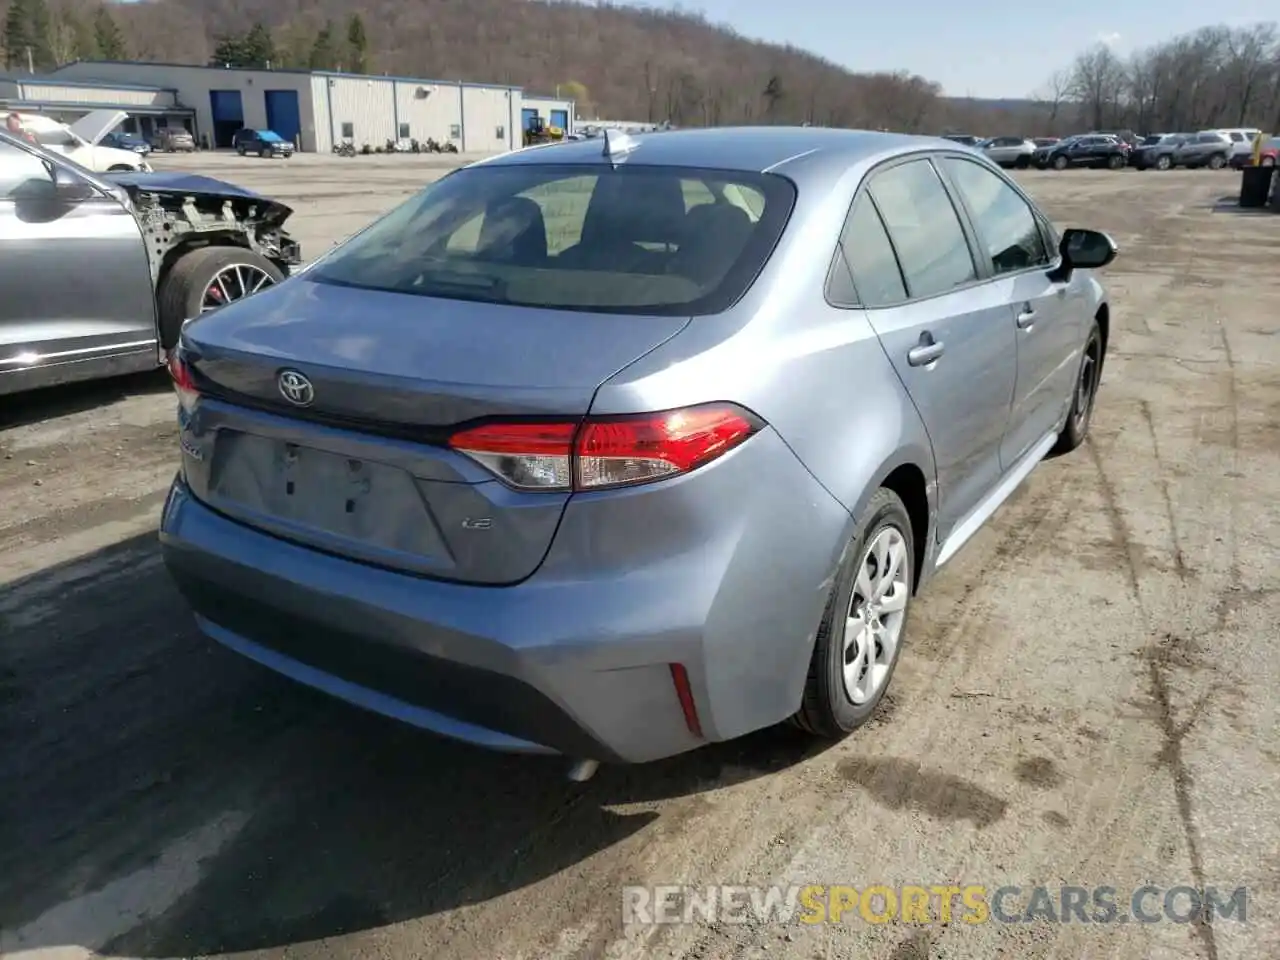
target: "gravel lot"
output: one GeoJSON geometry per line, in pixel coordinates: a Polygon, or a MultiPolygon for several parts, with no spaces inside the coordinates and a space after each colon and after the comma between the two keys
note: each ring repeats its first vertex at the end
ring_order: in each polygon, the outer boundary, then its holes
{"type": "MultiPolygon", "coordinates": [[[[0,932],[0,955],[17,958],[262,956],[299,958],[756,958],[1184,958],[1259,960],[1280,955],[1280,663],[1275,653],[1280,617],[1280,219],[1216,203],[1239,186],[1230,173],[1076,172],[1019,175],[1058,221],[1110,230],[1123,252],[1107,273],[1116,327],[1090,444],[1042,467],[917,603],[908,646],[884,717],[835,748],[802,754],[793,735],[776,730],[640,769],[605,769],[585,786],[566,783],[560,762],[493,755],[444,743],[299,690],[201,639],[160,564],[153,528],[175,461],[174,399],[163,377],[144,377],[8,400],[0,410],[0,932]],[[1248,923],[899,925],[720,924],[622,930],[623,884],[785,883],[1051,885],[1249,888],[1248,923]]],[[[287,162],[223,157],[160,158],[157,165],[205,170],[291,202],[304,252],[315,255],[447,168],[439,157],[299,158],[287,162]]]]}

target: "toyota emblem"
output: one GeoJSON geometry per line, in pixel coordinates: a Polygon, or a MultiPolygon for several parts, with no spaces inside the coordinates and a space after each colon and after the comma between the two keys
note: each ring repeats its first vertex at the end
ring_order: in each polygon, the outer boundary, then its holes
{"type": "Polygon", "coordinates": [[[282,370],[278,376],[278,388],[282,396],[289,402],[297,406],[308,406],[314,401],[314,388],[310,380],[298,371],[292,370],[282,370]]]}

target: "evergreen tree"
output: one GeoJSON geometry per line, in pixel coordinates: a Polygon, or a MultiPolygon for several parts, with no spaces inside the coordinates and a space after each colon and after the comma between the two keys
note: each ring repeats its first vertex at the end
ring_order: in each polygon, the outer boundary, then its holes
{"type": "Polygon", "coordinates": [[[327,20],[325,26],[318,32],[309,57],[309,67],[314,70],[334,70],[337,65],[337,59],[333,33],[333,23],[327,20]]]}
{"type": "Polygon", "coordinates": [[[96,58],[109,61],[128,59],[128,52],[122,31],[105,5],[100,5],[94,15],[93,30],[95,53],[96,58]]]}
{"type": "Polygon", "coordinates": [[[27,5],[29,38],[31,53],[31,63],[37,71],[50,70],[57,66],[51,47],[51,20],[50,13],[46,0],[26,0],[27,5]]]}
{"type": "Polygon", "coordinates": [[[361,17],[357,13],[352,15],[348,24],[347,36],[350,62],[348,68],[352,73],[365,73],[369,70],[368,41],[366,31],[361,17]]]}
{"type": "Polygon", "coordinates": [[[27,50],[32,44],[28,0],[10,0],[4,24],[4,61],[6,69],[24,69],[27,62],[27,50]]]}
{"type": "Polygon", "coordinates": [[[101,57],[94,29],[83,17],[67,13],[66,20],[71,36],[71,51],[73,60],[93,60],[101,57]]]}
{"type": "Polygon", "coordinates": [[[245,37],[232,34],[220,36],[215,39],[215,47],[210,60],[210,66],[226,66],[237,67],[246,65],[247,50],[245,37]]]}
{"type": "Polygon", "coordinates": [[[264,68],[276,61],[277,57],[273,38],[269,30],[258,21],[244,37],[242,43],[242,61],[239,66],[264,68]]]}

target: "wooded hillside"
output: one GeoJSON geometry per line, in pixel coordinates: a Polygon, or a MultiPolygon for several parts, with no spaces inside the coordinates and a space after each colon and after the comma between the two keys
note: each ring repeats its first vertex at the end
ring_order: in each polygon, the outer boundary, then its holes
{"type": "Polygon", "coordinates": [[[579,116],[661,121],[682,125],[798,122],[925,132],[1037,135],[1107,127],[1171,130],[1250,123],[1280,129],[1280,46],[1275,23],[1248,28],[1210,27],[1122,58],[1103,45],[1086,51],[1069,67],[1045,77],[1010,78],[1012,97],[1040,85],[1037,99],[989,101],[945,98],[934,82],[909,73],[859,74],[792,47],[750,40],[695,14],[570,0],[212,0],[160,0],[104,5],[96,0],[0,0],[6,68],[44,70],[75,59],[128,59],[298,67],[502,83],[577,100],[579,116]]]}

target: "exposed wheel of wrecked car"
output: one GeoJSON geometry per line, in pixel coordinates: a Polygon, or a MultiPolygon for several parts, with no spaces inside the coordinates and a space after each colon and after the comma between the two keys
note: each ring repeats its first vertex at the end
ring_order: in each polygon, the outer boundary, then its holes
{"type": "Polygon", "coordinates": [[[214,246],[193,250],[177,261],[161,285],[158,297],[158,305],[162,340],[165,345],[175,344],[185,323],[211,310],[255,293],[284,279],[284,273],[268,259],[250,250],[232,246],[214,246]]]}

